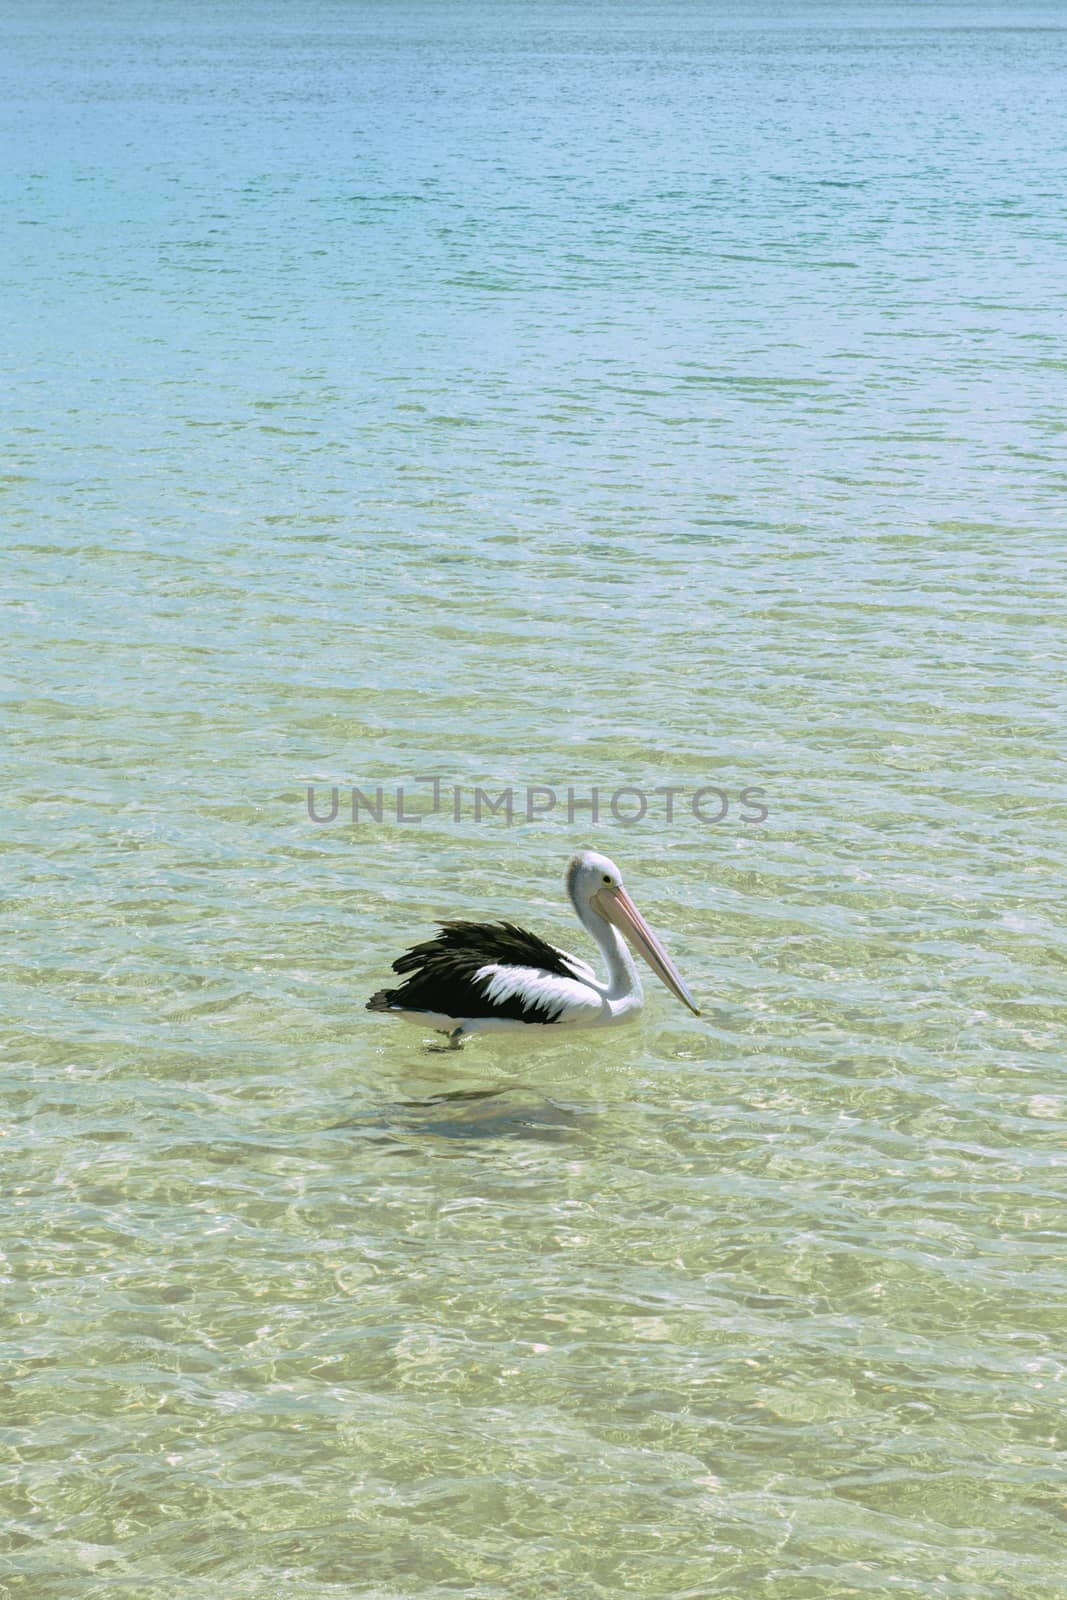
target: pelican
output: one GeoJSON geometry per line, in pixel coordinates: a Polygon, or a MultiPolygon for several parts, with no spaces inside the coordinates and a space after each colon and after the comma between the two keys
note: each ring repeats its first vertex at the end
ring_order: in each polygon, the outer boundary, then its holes
{"type": "Polygon", "coordinates": [[[446,1034],[455,1049],[471,1034],[552,1026],[579,1028],[615,1026],[635,1019],[644,1002],[641,981],[620,930],[668,989],[696,1015],[701,1015],[678,971],[628,895],[617,865],[602,854],[584,849],[569,861],[565,883],[575,914],[598,945],[608,970],[607,982],[599,980],[590,964],[508,922],[443,921],[437,936],[410,949],[393,963],[393,970],[405,978],[397,988],[380,990],[368,1000],[366,1010],[395,1015],[446,1034]]]}

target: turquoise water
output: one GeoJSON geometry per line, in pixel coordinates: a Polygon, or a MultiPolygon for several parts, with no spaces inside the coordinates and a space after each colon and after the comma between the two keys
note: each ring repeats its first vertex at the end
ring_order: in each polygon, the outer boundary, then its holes
{"type": "Polygon", "coordinates": [[[11,8],[0,75],[5,261],[3,534],[8,794],[2,967],[4,1180],[1,1594],[19,1600],[314,1600],[333,1596],[711,1600],[1062,1600],[1064,1245],[1063,579],[1065,398],[1062,173],[1067,14],[1061,5],[370,3],[57,5],[11,8]],[[361,1008],[437,915],[506,915],[589,955],[562,897],[566,857],[585,843],[609,852],[705,1008],[698,1021],[652,984],[641,1023],[611,1036],[478,1041],[456,1057],[361,1008]],[[559,803],[539,818],[473,815],[474,789],[552,787],[559,803]],[[606,802],[623,785],[650,794],[647,818],[624,827],[606,802]],[[351,785],[384,790],[382,822],[345,820],[351,785]],[[729,796],[721,822],[698,820],[690,796],[713,785],[729,796]],[[335,823],[309,820],[307,787],[342,803],[335,823]],[[738,795],[761,787],[766,820],[744,821],[738,795]],[[422,822],[396,822],[398,784],[422,822]]]}

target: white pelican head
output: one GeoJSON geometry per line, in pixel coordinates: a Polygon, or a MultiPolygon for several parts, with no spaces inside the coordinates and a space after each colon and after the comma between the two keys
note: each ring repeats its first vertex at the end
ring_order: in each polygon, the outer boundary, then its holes
{"type": "Polygon", "coordinates": [[[566,887],[576,912],[585,925],[596,931],[589,918],[600,918],[619,930],[665,986],[697,1016],[700,1012],[675,966],[625,890],[619,868],[606,856],[591,850],[583,850],[574,856],[569,864],[566,877],[566,887]]]}

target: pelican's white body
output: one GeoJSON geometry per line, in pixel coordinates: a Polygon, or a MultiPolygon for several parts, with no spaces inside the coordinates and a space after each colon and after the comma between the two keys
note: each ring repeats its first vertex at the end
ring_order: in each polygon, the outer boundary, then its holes
{"type": "MultiPolygon", "coordinates": [[[[611,984],[601,984],[590,965],[562,951],[558,952],[577,973],[573,980],[533,967],[495,963],[485,965],[477,972],[477,979],[488,979],[488,998],[503,1001],[517,996],[530,1011],[544,1010],[553,1027],[589,1028],[621,1025],[638,1017],[644,999],[638,974],[633,970],[633,986],[619,996],[610,994],[611,984]]],[[[394,1008],[395,1014],[445,1033],[462,1027],[464,1035],[497,1032],[529,1033],[532,1022],[502,1017],[482,1017],[470,1018],[394,1008]]],[[[634,965],[619,939],[623,959],[634,965]]]]}

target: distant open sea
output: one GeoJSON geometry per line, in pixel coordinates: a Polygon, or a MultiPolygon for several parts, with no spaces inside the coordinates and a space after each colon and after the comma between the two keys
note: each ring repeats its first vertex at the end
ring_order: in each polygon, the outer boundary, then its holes
{"type": "Polygon", "coordinates": [[[1064,865],[1067,4],[542,0],[7,0],[0,63],[2,640],[7,791],[0,896],[0,1597],[21,1600],[1064,1600],[1067,1133],[1064,865]],[[566,859],[585,844],[611,854],[705,1010],[698,1020],[651,982],[641,1023],[620,1032],[494,1040],[435,1055],[420,1030],[363,1011],[397,955],[445,916],[508,918],[591,957],[562,892],[566,859]],[[475,791],[513,788],[516,811],[475,814],[475,791]],[[352,787],[383,794],[382,819],[348,810],[352,787]],[[528,786],[558,797],[526,818],[528,786]]]}

